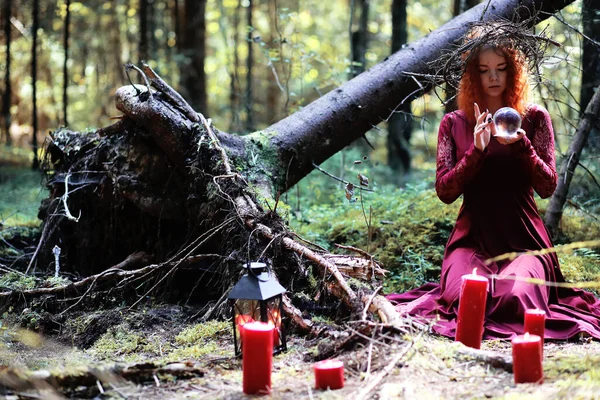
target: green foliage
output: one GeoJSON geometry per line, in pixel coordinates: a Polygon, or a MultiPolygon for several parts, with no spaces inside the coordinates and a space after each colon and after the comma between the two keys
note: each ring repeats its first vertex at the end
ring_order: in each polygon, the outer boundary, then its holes
{"type": "MultiPolygon", "coordinates": [[[[590,249],[583,248],[574,250],[572,254],[559,253],[559,258],[561,269],[566,280],[572,282],[593,282],[600,283],[600,252],[590,249]]],[[[597,287],[593,289],[586,289],[594,292],[598,295],[600,295],[600,291],[597,287]]]]}
{"type": "Polygon", "coordinates": [[[28,290],[35,288],[36,284],[36,278],[32,276],[28,275],[24,275],[20,273],[14,272],[8,272],[0,275],[0,287],[10,290],[15,290],[19,291],[28,290]]]}
{"type": "Polygon", "coordinates": [[[224,321],[211,320],[206,322],[190,326],[191,327],[186,328],[175,337],[175,342],[179,345],[189,345],[200,344],[214,339],[218,336],[229,331],[231,328],[230,322],[224,321]]]}
{"type": "MultiPolygon", "coordinates": [[[[386,291],[402,291],[419,284],[438,278],[445,243],[452,228],[458,210],[459,202],[449,206],[442,205],[432,188],[431,179],[415,185],[408,185],[402,189],[381,186],[375,193],[363,193],[364,200],[373,211],[372,255],[390,272],[386,281],[386,291]]],[[[367,240],[367,228],[358,202],[350,203],[343,197],[343,189],[337,188],[338,203],[315,204],[302,212],[302,220],[292,219],[292,224],[301,236],[331,250],[334,243],[366,248],[367,240]]]]}
{"type": "Polygon", "coordinates": [[[133,331],[127,323],[125,323],[109,328],[107,332],[101,336],[87,352],[98,359],[103,360],[133,362],[142,360],[148,355],[157,356],[162,355],[172,349],[171,345],[160,338],[153,335],[148,337],[142,332],[133,331]]]}

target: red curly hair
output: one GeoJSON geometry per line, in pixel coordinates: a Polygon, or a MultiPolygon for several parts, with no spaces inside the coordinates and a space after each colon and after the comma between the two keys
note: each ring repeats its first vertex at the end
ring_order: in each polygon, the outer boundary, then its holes
{"type": "MultiPolygon", "coordinates": [[[[464,56],[470,58],[462,75],[459,85],[457,96],[457,102],[458,108],[464,112],[467,118],[471,123],[475,123],[474,108],[474,103],[477,103],[482,111],[489,108],[486,103],[481,81],[478,65],[479,55],[479,51],[485,48],[492,48],[505,57],[507,64],[507,78],[506,89],[503,95],[505,106],[515,108],[523,117],[527,107],[527,100],[529,93],[528,73],[526,60],[522,52],[510,46],[510,44],[499,44],[491,45],[487,44],[473,50],[473,54],[467,54],[464,56]]],[[[467,35],[466,40],[482,35],[481,29],[474,32],[471,32],[467,35]]]]}

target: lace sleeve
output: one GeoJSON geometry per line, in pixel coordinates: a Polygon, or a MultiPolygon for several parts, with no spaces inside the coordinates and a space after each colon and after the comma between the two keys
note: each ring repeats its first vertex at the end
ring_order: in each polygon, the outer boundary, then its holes
{"type": "Polygon", "coordinates": [[[447,204],[454,202],[464,191],[465,186],[471,181],[481,167],[487,150],[483,152],[475,148],[474,144],[467,150],[462,158],[457,161],[456,150],[456,146],[452,136],[453,124],[453,119],[452,114],[446,114],[440,124],[438,136],[436,180],[435,185],[437,194],[441,201],[447,204]]]}
{"type": "Polygon", "coordinates": [[[532,141],[526,136],[520,141],[512,145],[516,154],[522,161],[524,168],[529,172],[533,189],[537,192],[540,197],[545,198],[550,197],[556,189],[557,183],[557,174],[555,165],[554,142],[554,134],[551,119],[549,113],[541,107],[537,107],[536,114],[534,118],[534,132],[532,141]]]}

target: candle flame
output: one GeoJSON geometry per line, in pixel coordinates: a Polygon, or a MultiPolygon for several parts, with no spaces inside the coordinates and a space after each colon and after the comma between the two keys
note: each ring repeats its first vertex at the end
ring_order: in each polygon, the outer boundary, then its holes
{"type": "Polygon", "coordinates": [[[473,270],[472,274],[475,275],[477,275],[477,268],[476,266],[473,270]]]}
{"type": "Polygon", "coordinates": [[[524,337],[525,340],[529,340],[529,332],[525,332],[524,337]]]}

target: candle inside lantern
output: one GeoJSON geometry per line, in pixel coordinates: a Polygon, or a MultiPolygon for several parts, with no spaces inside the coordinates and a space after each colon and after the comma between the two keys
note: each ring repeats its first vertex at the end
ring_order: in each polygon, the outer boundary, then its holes
{"type": "Polygon", "coordinates": [[[484,327],[484,322],[488,285],[488,279],[475,273],[478,268],[474,268],[472,274],[462,276],[462,284],[459,299],[459,306],[455,340],[475,349],[480,348],[484,327]]]}
{"type": "Polygon", "coordinates": [[[344,384],[344,369],[343,362],[338,360],[324,360],[314,364],[313,368],[315,375],[315,385],[317,389],[328,389],[334,390],[343,388],[344,384]]]}
{"type": "Polygon", "coordinates": [[[280,341],[280,333],[279,333],[281,325],[281,317],[278,312],[279,311],[276,310],[272,311],[272,316],[268,316],[268,321],[267,323],[275,328],[273,334],[273,346],[275,347],[279,345],[280,341]]]}
{"type": "Polygon", "coordinates": [[[247,394],[254,394],[258,393],[267,394],[271,392],[271,381],[273,349],[273,335],[274,327],[262,322],[248,322],[243,326],[244,338],[242,350],[243,358],[242,362],[243,376],[243,391],[247,394]]]}
{"type": "Polygon", "coordinates": [[[236,316],[235,320],[236,326],[237,329],[239,334],[240,342],[241,344],[243,341],[243,336],[244,332],[243,327],[246,323],[253,322],[254,322],[254,320],[250,315],[242,314],[241,314],[236,316]]]}
{"type": "Polygon", "coordinates": [[[512,339],[513,371],[515,383],[543,383],[543,374],[541,346],[541,336],[526,333],[523,335],[519,335],[512,339]]]}

